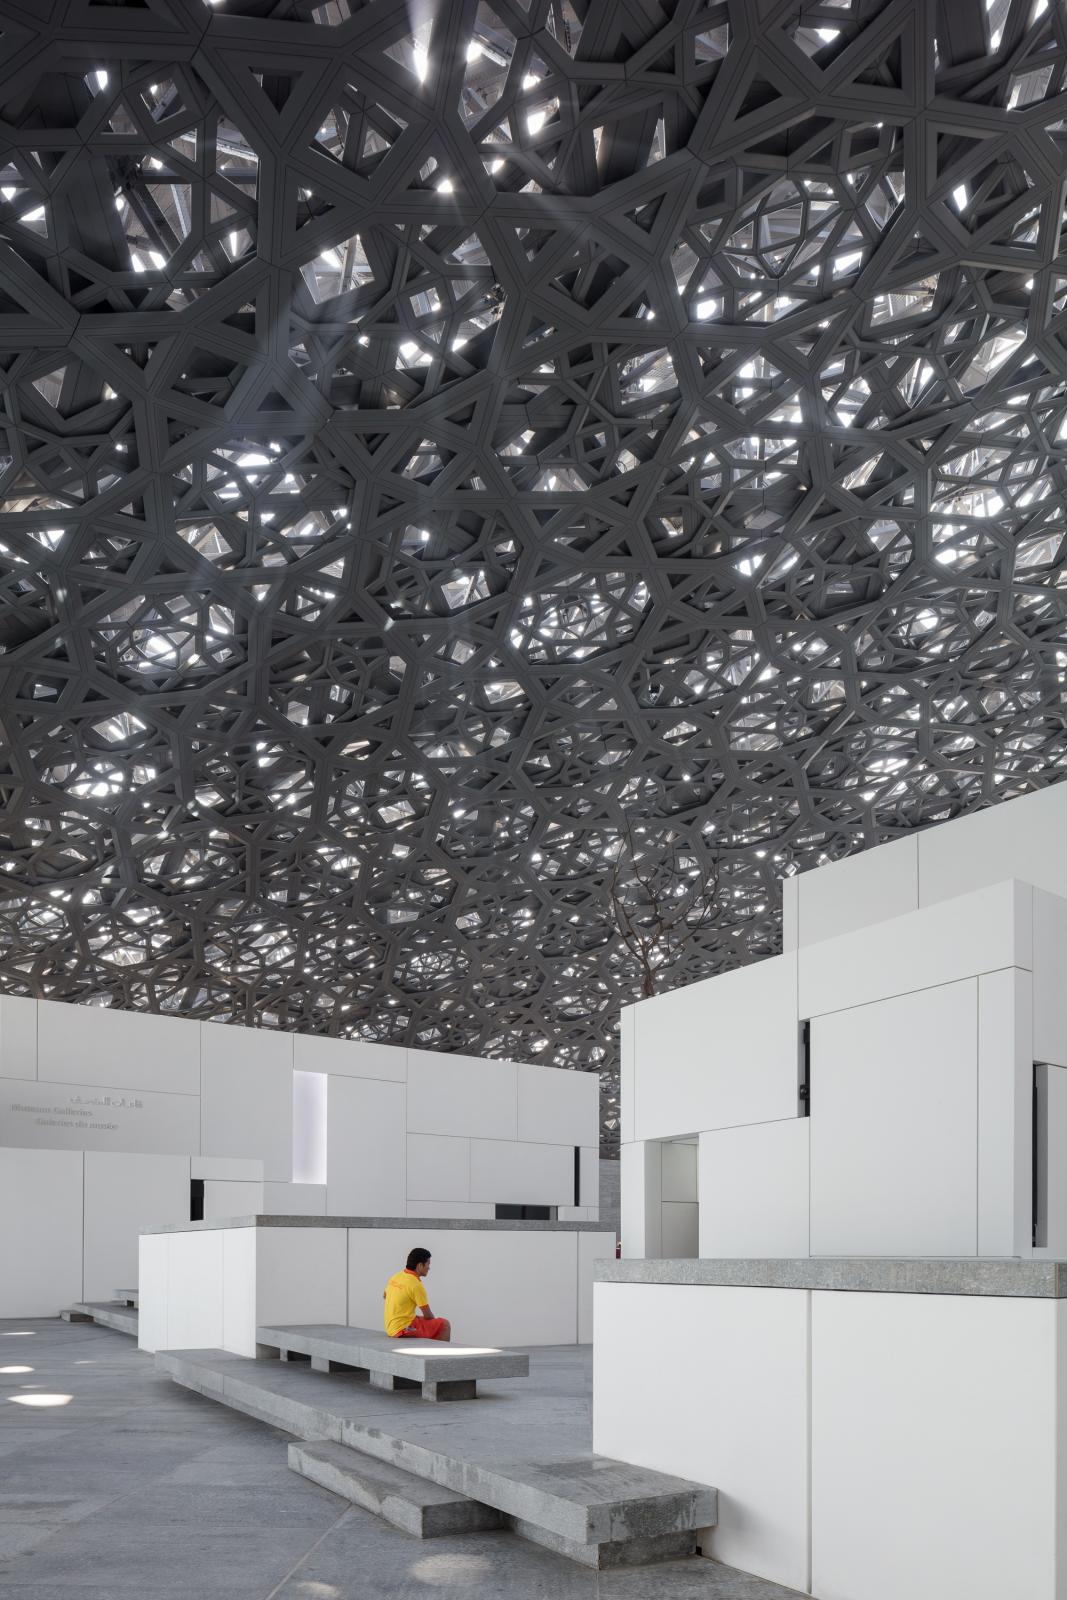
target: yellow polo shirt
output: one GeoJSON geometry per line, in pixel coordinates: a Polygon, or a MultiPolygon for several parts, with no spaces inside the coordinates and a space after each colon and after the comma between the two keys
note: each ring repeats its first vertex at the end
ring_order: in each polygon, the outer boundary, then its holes
{"type": "Polygon", "coordinates": [[[384,1291],[384,1325],[386,1333],[395,1337],[414,1322],[417,1309],[428,1305],[428,1298],[419,1275],[408,1269],[403,1269],[389,1279],[384,1291]]]}

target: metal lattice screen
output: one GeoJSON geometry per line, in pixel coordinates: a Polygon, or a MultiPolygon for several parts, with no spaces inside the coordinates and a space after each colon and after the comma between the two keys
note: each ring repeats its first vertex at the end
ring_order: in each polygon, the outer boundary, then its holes
{"type": "Polygon", "coordinates": [[[0,633],[5,753],[0,972],[8,990],[605,1069],[606,1140],[616,1129],[614,1020],[636,981],[612,934],[604,879],[625,818],[640,819],[650,856],[673,842],[698,871],[717,865],[721,908],[671,977],[684,982],[777,948],[779,875],[1059,777],[1063,766],[1067,41],[1064,7],[1049,0],[630,1],[150,0],[0,0],[0,633]]]}

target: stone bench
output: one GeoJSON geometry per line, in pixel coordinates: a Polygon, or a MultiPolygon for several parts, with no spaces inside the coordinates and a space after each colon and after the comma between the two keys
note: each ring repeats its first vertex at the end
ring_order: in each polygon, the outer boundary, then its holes
{"type": "Polygon", "coordinates": [[[522,1353],[444,1343],[440,1341],[390,1338],[384,1332],[335,1324],[310,1324],[256,1328],[257,1357],[307,1358],[316,1372],[349,1371],[368,1374],[370,1383],[380,1389],[420,1388],[424,1399],[438,1401],[476,1398],[477,1379],[528,1377],[529,1357],[522,1353]]]}

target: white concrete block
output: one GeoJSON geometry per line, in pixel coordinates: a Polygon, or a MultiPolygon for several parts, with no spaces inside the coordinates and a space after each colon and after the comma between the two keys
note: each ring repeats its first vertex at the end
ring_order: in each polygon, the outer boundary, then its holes
{"type": "Polygon", "coordinates": [[[326,1215],[326,1186],[300,1183],[264,1183],[263,1210],[268,1215],[326,1215]]]}
{"type": "Polygon", "coordinates": [[[701,1134],[699,1151],[700,1255],[710,1258],[795,1258],[809,1255],[809,1118],[796,1119],[701,1134]]]}
{"type": "Polygon", "coordinates": [[[918,881],[918,836],[912,835],[798,875],[798,943],[801,947],[851,933],[858,929],[917,910],[920,904],[918,881]]]}
{"type": "Polygon", "coordinates": [[[409,1202],[428,1199],[468,1201],[470,1197],[470,1139],[419,1134],[408,1134],[407,1139],[407,1197],[409,1202]]]}
{"type": "Polygon", "coordinates": [[[662,1153],[662,1198],[664,1202],[696,1202],[698,1195],[697,1161],[698,1147],[695,1140],[691,1142],[664,1142],[662,1153]]]}
{"type": "Polygon", "coordinates": [[[292,1079],[293,1035],[262,1029],[252,1029],[207,1022],[202,1025],[202,1154],[262,1159],[265,1177],[271,1181],[290,1181],[292,1176],[292,1079]]]}
{"type": "Polygon", "coordinates": [[[1030,1256],[1032,1245],[1032,974],[1018,967],[980,976],[978,985],[978,1256],[1030,1256]]]}
{"type": "Polygon", "coordinates": [[[699,1210],[697,1202],[674,1202],[664,1201],[662,1207],[662,1254],[667,1259],[694,1258],[699,1255],[699,1210]]]}
{"type": "Polygon", "coordinates": [[[635,1134],[642,1140],[698,1133],[712,1128],[779,1119],[796,1114],[799,1053],[796,983],[796,954],[768,959],[641,1002],[635,1009],[635,1134]]]}
{"type": "Polygon", "coordinates": [[[577,1326],[577,1233],[422,1231],[349,1230],[349,1321],[353,1326],[382,1327],[382,1296],[386,1279],[403,1266],[408,1252],[415,1244],[431,1250],[433,1259],[426,1287],[433,1313],[451,1319],[455,1341],[492,1346],[517,1343],[516,1328],[523,1329],[523,1344],[574,1343],[577,1326]],[[485,1284],[491,1276],[494,1292],[486,1295],[485,1284]]]}
{"type": "Polygon", "coordinates": [[[594,1072],[571,1071],[517,1063],[517,1136],[520,1141],[578,1145],[596,1145],[599,1139],[599,1075],[594,1072]]]}
{"type": "Polygon", "coordinates": [[[343,1228],[257,1228],[256,1299],[257,1324],[298,1323],[345,1323],[347,1306],[347,1230],[343,1228]]]}
{"type": "Polygon", "coordinates": [[[493,1220],[495,1216],[495,1205],[487,1202],[476,1202],[421,1200],[408,1200],[405,1214],[412,1219],[427,1218],[444,1218],[493,1220]]]}
{"type": "Polygon", "coordinates": [[[644,1141],[620,1146],[620,1221],[621,1255],[625,1258],[658,1258],[662,1256],[662,1144],[657,1141],[644,1141]]]}
{"type": "Polygon", "coordinates": [[[0,995],[0,1077],[19,1079],[35,1079],[37,1075],[37,1001],[29,998],[6,995],[0,995]]]}
{"type": "Polygon", "coordinates": [[[811,1252],[816,1255],[974,1256],[977,1249],[977,1029],[978,985],[971,979],[816,1018],[812,1023],[811,1208],[811,1252]]]}
{"type": "Polygon", "coordinates": [[[1062,897],[1067,897],[1067,854],[1062,843],[1067,835],[1067,785],[1061,783],[922,831],[919,836],[920,905],[927,905],[1014,877],[1062,897]]]}
{"type": "Polygon", "coordinates": [[[1041,1165],[1043,1169],[1043,1193],[1039,1195],[1039,1237],[1044,1238],[1041,1247],[1034,1250],[1034,1256],[1063,1260],[1067,1254],[1067,1069],[1042,1065],[1037,1068],[1040,1082],[1040,1094],[1043,1099],[1044,1125],[1039,1134],[1044,1140],[1041,1165]]]}
{"type": "Polygon", "coordinates": [[[620,1013],[620,1143],[632,1143],[637,1137],[635,1130],[636,1006],[622,1006],[620,1013]]]}
{"type": "Polygon", "coordinates": [[[598,1261],[615,1259],[615,1237],[609,1232],[584,1232],[577,1234],[578,1313],[578,1326],[577,1339],[580,1344],[587,1344],[593,1341],[594,1295],[593,1265],[598,1261]]]}
{"type": "Polygon", "coordinates": [[[199,1102],[195,1096],[161,1093],[88,1084],[0,1079],[0,1145],[71,1150],[139,1151],[143,1153],[191,1155],[199,1150],[200,1127],[199,1102]]]}
{"type": "Polygon", "coordinates": [[[407,1079],[407,1053],[406,1048],[362,1041],[342,1040],[319,1036],[298,1034],[293,1036],[295,1069],[341,1076],[366,1077],[402,1082],[407,1079]]]}
{"type": "MultiPolygon", "coordinates": [[[[0,1318],[54,1317],[82,1295],[83,1156],[80,1152],[64,1150],[1,1148],[0,1153],[0,1214],[6,1221],[0,1233],[0,1318]]],[[[29,1352],[22,1351],[17,1359],[23,1359],[29,1352]]]]}
{"type": "Polygon", "coordinates": [[[1054,1575],[1060,1490],[1055,1467],[1056,1334],[1063,1302],[1009,1298],[817,1292],[812,1297],[812,1593],[829,1600],[936,1600],[965,1595],[968,1600],[1052,1600],[1059,1591],[1054,1575]]]}
{"type": "Polygon", "coordinates": [[[190,1157],[87,1151],[84,1158],[84,1253],[83,1298],[87,1300],[111,1300],[117,1287],[137,1285],[139,1229],[189,1220],[190,1209],[190,1157]]]}
{"type": "Polygon", "coordinates": [[[582,1147],[580,1157],[580,1171],[579,1202],[581,1206],[589,1208],[596,1212],[599,1208],[600,1169],[599,1164],[599,1147],[595,1145],[590,1147],[582,1147]]]}
{"type": "Polygon", "coordinates": [[[812,1017],[1013,966],[1032,967],[1032,892],[1029,886],[1009,881],[817,944],[802,945],[799,952],[799,1001],[801,1017],[812,1017]]]}
{"type": "Polygon", "coordinates": [[[225,1332],[224,1305],[224,1242],[226,1230],[216,1229],[164,1235],[168,1242],[166,1349],[222,1348],[225,1332]]]}
{"type": "Polygon", "coordinates": [[[410,1132],[515,1140],[517,1133],[517,1065],[512,1062],[483,1060],[471,1057],[416,1050],[408,1050],[408,1128],[410,1132]]]}
{"type": "Polygon", "coordinates": [[[169,1234],[141,1234],[138,1240],[139,1261],[136,1282],[139,1295],[138,1348],[150,1352],[168,1347],[167,1330],[167,1311],[169,1268],[169,1234]]]}
{"type": "Polygon", "coordinates": [[[252,1228],[220,1230],[223,1242],[223,1333],[222,1348],[243,1356],[254,1357],[256,1352],[255,1330],[256,1326],[257,1239],[260,1230],[252,1228]]]}
{"type": "Polygon", "coordinates": [[[802,1291],[597,1283],[594,1289],[594,1322],[597,1328],[593,1448],[599,1453],[719,1488],[719,1524],[704,1544],[705,1553],[730,1566],[808,1592],[808,1295],[802,1291]],[[693,1350],[700,1367],[695,1380],[693,1362],[664,1358],[664,1342],[693,1350]]]}
{"type": "MultiPolygon", "coordinates": [[[[1035,889],[1033,897],[1034,939],[1033,1047],[1035,1060],[1067,1068],[1067,899],[1035,889]]],[[[1060,850],[1067,854],[1067,848],[1061,843],[1060,850]]]]}
{"type": "Polygon", "coordinates": [[[406,1178],[405,1084],[361,1078],[331,1078],[329,1096],[327,1208],[330,1215],[397,1216],[405,1214],[407,1201],[406,1178]]]}
{"type": "Polygon", "coordinates": [[[211,1179],[253,1183],[263,1181],[263,1162],[259,1159],[195,1155],[190,1160],[190,1176],[194,1179],[211,1179]]]}
{"type": "Polygon", "coordinates": [[[478,1139],[472,1139],[470,1149],[470,1199],[495,1203],[543,1204],[552,1205],[574,1203],[574,1147],[478,1139]]]}
{"type": "Polygon", "coordinates": [[[41,1001],[38,1005],[38,1078],[57,1083],[104,1084],[110,1087],[192,1095],[200,1094],[200,1023],[174,1017],[61,1002],[41,1001]]]}
{"type": "Polygon", "coordinates": [[[222,1220],[259,1214],[264,1211],[264,1186],[262,1182],[247,1182],[210,1179],[204,1181],[204,1220],[222,1220]]]}

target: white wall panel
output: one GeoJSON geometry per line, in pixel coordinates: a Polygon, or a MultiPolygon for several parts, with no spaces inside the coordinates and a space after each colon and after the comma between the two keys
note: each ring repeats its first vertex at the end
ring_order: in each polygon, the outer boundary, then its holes
{"type": "Polygon", "coordinates": [[[1033,1255],[1059,1260],[1067,1259],[1067,1069],[1043,1065],[1039,1068],[1045,1101],[1046,1174],[1043,1199],[1039,1206],[1039,1214],[1044,1224],[1044,1243],[1033,1255]]]}
{"type": "Polygon", "coordinates": [[[780,1119],[797,1113],[798,1038],[795,954],[773,958],[645,1000],[635,1008],[635,1135],[642,1140],[697,1133],[711,1128],[780,1119]]]}
{"type": "MultiPolygon", "coordinates": [[[[1033,1051],[1035,1060],[1067,1067],[1067,899],[1037,890],[1033,895],[1034,937],[1033,1051]]],[[[1067,856],[1067,842],[1061,842],[1060,851],[1067,856]]]]}
{"type": "Polygon", "coordinates": [[[581,1148],[580,1163],[579,1205],[598,1212],[600,1201],[600,1171],[599,1148],[595,1145],[581,1148]]]}
{"type": "Polygon", "coordinates": [[[3,1148],[0,1152],[0,1214],[6,1221],[0,1233],[0,1317],[54,1317],[82,1295],[83,1156],[79,1151],[3,1148]]]}
{"type": "Polygon", "coordinates": [[[326,1215],[326,1185],[295,1183],[289,1184],[268,1182],[263,1185],[263,1212],[272,1215],[326,1215]]]}
{"type": "Polygon", "coordinates": [[[260,1230],[246,1228],[222,1230],[223,1250],[223,1348],[237,1354],[254,1358],[256,1351],[255,1329],[256,1325],[257,1240],[260,1230]]]}
{"type": "Polygon", "coordinates": [[[414,1132],[495,1139],[516,1139],[517,1126],[517,1064],[420,1050],[408,1050],[408,1130],[414,1132]]]}
{"type": "Polygon", "coordinates": [[[1032,892],[1027,885],[1008,881],[924,910],[857,930],[843,937],[801,947],[799,954],[799,1015],[807,1018],[1013,966],[1032,967],[1032,892]]]}
{"type": "Polygon", "coordinates": [[[470,1162],[470,1199],[497,1203],[520,1203],[556,1205],[574,1203],[574,1147],[476,1139],[471,1141],[470,1162]]]}
{"type": "Polygon", "coordinates": [[[578,1342],[582,1344],[592,1343],[593,1336],[594,1300],[594,1264],[599,1261],[615,1259],[615,1240],[613,1234],[604,1232],[586,1233],[577,1234],[578,1312],[578,1342]]]}
{"type": "Polygon", "coordinates": [[[421,1218],[441,1218],[493,1220],[495,1216],[495,1204],[484,1202],[421,1200],[410,1199],[407,1204],[406,1215],[414,1219],[421,1218]]]}
{"type": "Polygon", "coordinates": [[[950,1596],[978,1600],[1036,1600],[1060,1593],[1054,1574],[1057,1491],[1054,1445],[1058,1409],[1050,1400],[1060,1302],[1009,1298],[817,1292],[812,1297],[812,1592],[824,1600],[941,1600],[950,1596]]]}
{"type": "Polygon", "coordinates": [[[642,1141],[620,1145],[620,1223],[621,1255],[625,1258],[659,1258],[662,1254],[662,1213],[661,1194],[663,1145],[657,1141],[642,1141]]]}
{"type": "Polygon", "coordinates": [[[1063,849],[1067,831],[1067,784],[1061,783],[919,832],[920,905],[927,905],[1014,877],[1063,897],[1067,897],[1067,850],[1063,849]]]}
{"type": "Polygon", "coordinates": [[[630,1143],[636,1139],[635,1122],[636,1016],[636,1006],[623,1006],[620,1012],[619,1034],[620,1048],[620,1143],[630,1143]]]}
{"type": "Polygon", "coordinates": [[[910,836],[798,875],[798,944],[803,946],[844,935],[860,928],[916,910],[920,905],[918,879],[918,836],[910,836]]]}
{"type": "Polygon", "coordinates": [[[407,1139],[407,1196],[409,1201],[427,1199],[468,1201],[470,1197],[470,1139],[418,1134],[408,1134],[407,1139]]]}
{"type": "Polygon", "coordinates": [[[198,1156],[191,1157],[190,1168],[190,1176],[195,1179],[216,1179],[240,1182],[260,1182],[263,1178],[263,1161],[251,1158],[198,1156]]]}
{"type": "Polygon", "coordinates": [[[297,1228],[257,1228],[256,1296],[258,1324],[297,1323],[345,1323],[347,1307],[347,1230],[343,1228],[297,1228]]]}
{"type": "Polygon", "coordinates": [[[204,1220],[220,1220],[259,1214],[264,1211],[264,1183],[209,1179],[204,1181],[204,1220]]]}
{"type": "Polygon", "coordinates": [[[662,1163],[661,1194],[664,1202],[695,1202],[698,1197],[698,1148],[695,1142],[665,1142],[662,1151],[662,1163]]]}
{"type": "Polygon", "coordinates": [[[198,1151],[200,1136],[199,1102],[196,1097],[86,1084],[0,1079],[0,1145],[69,1150],[85,1149],[187,1155],[198,1151]]]}
{"type": "Polygon", "coordinates": [[[140,1089],[191,1095],[200,1094],[200,1024],[187,1019],[69,1003],[41,1001],[38,1005],[38,1078],[52,1082],[108,1085],[115,1088],[140,1089]]]}
{"type": "Polygon", "coordinates": [[[981,976],[978,981],[978,1255],[983,1256],[1030,1255],[1032,1246],[1032,976],[1026,970],[1011,968],[981,976]]]}
{"type": "Polygon", "coordinates": [[[223,1347],[225,1329],[224,1316],[223,1268],[225,1230],[211,1229],[164,1235],[168,1250],[166,1345],[170,1349],[223,1347]]]}
{"type": "Polygon", "coordinates": [[[84,1158],[84,1252],[83,1297],[87,1300],[110,1300],[117,1288],[137,1285],[138,1237],[140,1228],[189,1220],[190,1208],[190,1161],[188,1157],[87,1151],[84,1158]]]}
{"type": "Polygon", "coordinates": [[[700,1255],[710,1258],[753,1257],[806,1257],[809,1252],[809,1118],[787,1120],[701,1134],[699,1151],[700,1255]]]}
{"type": "Polygon", "coordinates": [[[697,1202],[674,1202],[664,1201],[662,1207],[662,1253],[664,1258],[695,1258],[699,1253],[699,1210],[697,1202]]]}
{"type": "MultiPolygon", "coordinates": [[[[594,1396],[594,1451],[716,1487],[719,1491],[719,1523],[703,1549],[719,1561],[806,1592],[808,1565],[808,1295],[802,1291],[598,1283],[594,1288],[594,1321],[610,1323],[612,1336],[597,1339],[594,1396]],[[691,1351],[694,1360],[664,1359],[668,1349],[691,1351]]],[[[893,1600],[910,1593],[905,1586],[893,1600]]]]}
{"type": "Polygon", "coordinates": [[[251,1029],[214,1023],[202,1024],[202,1151],[203,1155],[253,1157],[264,1161],[264,1176],[271,1181],[290,1181],[292,1174],[292,1080],[293,1036],[264,1029],[251,1029]]]}
{"type": "Polygon", "coordinates": [[[975,1255],[977,1247],[977,980],[972,979],[814,1019],[811,1037],[811,1252],[816,1255],[975,1255]]]}
{"type": "Polygon", "coordinates": [[[597,1073],[556,1069],[517,1063],[517,1136],[520,1141],[578,1145],[596,1145],[599,1135],[599,1077],[597,1073]]]}
{"type": "Polygon", "coordinates": [[[787,953],[795,951],[799,943],[799,927],[800,881],[799,874],[794,873],[781,879],[782,917],[782,952],[787,953]]]}
{"type": "Polygon", "coordinates": [[[333,1215],[398,1216],[406,1213],[406,1176],[405,1084],[361,1078],[331,1078],[329,1093],[327,1211],[333,1215]]]}
{"type": "Polygon", "coordinates": [[[0,994],[0,1077],[19,1079],[33,1079],[37,1077],[37,1001],[27,998],[0,994]]]}
{"type": "Polygon", "coordinates": [[[407,1052],[405,1048],[360,1041],[339,1040],[320,1036],[295,1034],[293,1038],[295,1070],[320,1072],[340,1076],[366,1077],[402,1082],[406,1080],[406,1064],[407,1052]]]}
{"type": "Polygon", "coordinates": [[[139,1260],[136,1281],[139,1297],[138,1320],[138,1348],[149,1352],[167,1348],[167,1312],[169,1269],[169,1234],[152,1234],[139,1236],[139,1260]]]}
{"type": "Polygon", "coordinates": [[[382,1293],[388,1277],[403,1267],[408,1252],[416,1243],[432,1251],[433,1260],[426,1287],[433,1313],[451,1319],[456,1342],[491,1345],[515,1343],[515,1326],[522,1326],[524,1344],[573,1343],[576,1337],[577,1233],[423,1231],[414,1240],[409,1230],[381,1230],[349,1231],[349,1322],[356,1326],[382,1328],[382,1293]],[[492,1279],[493,1293],[484,1292],[488,1276],[492,1279]]]}

